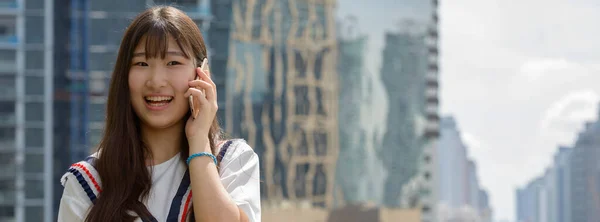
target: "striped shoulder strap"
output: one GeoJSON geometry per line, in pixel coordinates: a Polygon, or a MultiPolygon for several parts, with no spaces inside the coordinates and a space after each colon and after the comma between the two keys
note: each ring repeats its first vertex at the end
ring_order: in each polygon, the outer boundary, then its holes
{"type": "Polygon", "coordinates": [[[220,164],[226,153],[229,148],[235,140],[226,140],[228,141],[224,141],[224,143],[221,148],[217,156],[217,160],[219,164],[220,164]]]}
{"type": "Polygon", "coordinates": [[[70,174],[74,176],[85,192],[89,198],[92,203],[94,203],[98,196],[102,191],[98,173],[95,169],[95,165],[96,157],[90,156],[85,159],[85,160],[72,164],[64,175],[61,179],[61,184],[64,186],[68,178],[67,176],[70,174]]]}

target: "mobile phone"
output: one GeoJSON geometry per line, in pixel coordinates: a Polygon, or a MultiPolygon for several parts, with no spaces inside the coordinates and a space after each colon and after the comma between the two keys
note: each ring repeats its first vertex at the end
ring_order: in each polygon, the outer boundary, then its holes
{"type": "MultiPolygon", "coordinates": [[[[197,115],[197,113],[196,113],[199,109],[198,105],[196,104],[194,104],[194,100],[192,95],[190,95],[189,100],[189,101],[192,117],[195,119],[197,115]]],[[[205,71],[209,71],[208,61],[207,58],[204,58],[200,66],[201,70],[205,71]]],[[[199,78],[200,77],[196,74],[195,80],[198,80],[199,78]]],[[[203,90],[202,91],[205,95],[205,91],[203,90]]]]}

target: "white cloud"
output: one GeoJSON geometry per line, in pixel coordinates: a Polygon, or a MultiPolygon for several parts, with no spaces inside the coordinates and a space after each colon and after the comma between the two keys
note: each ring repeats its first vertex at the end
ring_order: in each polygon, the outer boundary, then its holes
{"type": "Polygon", "coordinates": [[[554,102],[545,113],[540,122],[541,133],[541,137],[556,143],[565,144],[571,144],[578,132],[583,126],[586,120],[587,121],[595,120],[598,112],[598,101],[600,101],[600,97],[597,92],[591,89],[585,89],[583,90],[573,91],[554,102]]]}
{"type": "MultiPolygon", "coordinates": [[[[576,64],[571,63],[564,59],[543,58],[541,59],[535,59],[527,62],[522,65],[521,70],[521,74],[525,76],[529,81],[534,81],[539,79],[545,75],[557,71],[563,71],[571,69],[581,69],[584,67],[580,67],[576,64]]],[[[570,75],[566,75],[567,77],[576,78],[578,74],[581,74],[581,72],[575,72],[570,75]]]]}
{"type": "Polygon", "coordinates": [[[560,122],[580,121],[593,119],[596,115],[597,111],[596,111],[599,98],[598,93],[591,89],[586,89],[582,90],[576,91],[567,94],[552,104],[545,113],[545,114],[541,122],[541,128],[544,129],[552,126],[553,123],[560,122]]]}

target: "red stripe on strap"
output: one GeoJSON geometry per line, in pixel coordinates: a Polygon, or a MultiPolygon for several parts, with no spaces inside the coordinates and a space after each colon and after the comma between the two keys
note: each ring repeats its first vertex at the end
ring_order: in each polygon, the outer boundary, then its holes
{"type": "Polygon", "coordinates": [[[71,166],[76,167],[77,167],[83,170],[91,180],[93,184],[98,191],[98,192],[102,192],[101,188],[100,187],[95,179],[87,168],[83,165],[79,163],[76,163],[71,166]]]}
{"type": "Polygon", "coordinates": [[[187,217],[188,209],[189,204],[192,197],[192,191],[190,188],[190,192],[187,198],[184,206],[184,210],[182,215],[181,222],[184,222],[187,217]]]}

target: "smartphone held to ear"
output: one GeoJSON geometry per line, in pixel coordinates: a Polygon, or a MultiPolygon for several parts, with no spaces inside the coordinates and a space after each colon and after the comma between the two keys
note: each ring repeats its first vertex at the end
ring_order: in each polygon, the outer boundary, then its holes
{"type": "MultiPolygon", "coordinates": [[[[198,103],[197,105],[194,101],[193,95],[190,95],[189,97],[189,101],[192,117],[193,118],[195,119],[196,118],[200,108],[198,103]]],[[[200,66],[201,70],[204,71],[209,71],[209,67],[207,58],[204,58],[200,66]]],[[[195,81],[196,80],[200,79],[199,78],[198,74],[196,73],[195,81]]],[[[203,95],[205,95],[205,93],[204,89],[202,89],[203,95]]]]}

